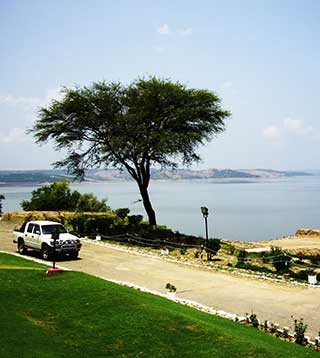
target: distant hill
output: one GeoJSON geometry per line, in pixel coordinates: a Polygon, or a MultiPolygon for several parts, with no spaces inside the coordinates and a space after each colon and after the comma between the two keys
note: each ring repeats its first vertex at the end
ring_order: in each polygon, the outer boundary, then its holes
{"type": "MultiPolygon", "coordinates": [[[[227,169],[216,169],[194,170],[189,169],[165,170],[151,169],[151,176],[153,180],[228,180],[232,180],[241,179],[250,181],[250,179],[277,178],[297,176],[302,176],[313,175],[307,172],[289,171],[278,171],[270,169],[241,169],[237,170],[227,169]]],[[[55,181],[68,180],[72,181],[73,177],[61,170],[29,170],[25,171],[21,170],[9,170],[7,171],[0,171],[0,184],[4,185],[25,184],[38,184],[54,182],[55,181]]],[[[123,181],[132,180],[127,172],[123,172],[113,169],[97,169],[95,170],[89,170],[86,174],[86,181],[123,181]]]]}

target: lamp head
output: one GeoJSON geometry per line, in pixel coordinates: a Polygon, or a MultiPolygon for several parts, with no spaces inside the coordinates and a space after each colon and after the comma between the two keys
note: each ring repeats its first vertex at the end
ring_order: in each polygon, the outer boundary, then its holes
{"type": "Polygon", "coordinates": [[[208,215],[208,208],[206,207],[201,207],[201,212],[204,217],[207,217],[208,215]]]}

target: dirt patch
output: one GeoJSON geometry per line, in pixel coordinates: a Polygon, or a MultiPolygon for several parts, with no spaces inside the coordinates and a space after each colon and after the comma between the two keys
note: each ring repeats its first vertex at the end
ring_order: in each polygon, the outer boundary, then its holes
{"type": "Polygon", "coordinates": [[[32,315],[25,313],[27,312],[17,312],[17,315],[27,320],[34,325],[39,327],[45,331],[47,333],[51,332],[55,330],[54,321],[50,320],[41,320],[31,316],[32,315]]]}
{"type": "Polygon", "coordinates": [[[296,232],[295,236],[300,237],[307,237],[305,238],[311,237],[315,237],[320,238],[320,230],[312,229],[298,229],[296,232]]]}
{"type": "Polygon", "coordinates": [[[0,271],[1,269],[10,270],[38,270],[43,271],[43,268],[28,267],[22,266],[3,265],[0,264],[0,271]]]}

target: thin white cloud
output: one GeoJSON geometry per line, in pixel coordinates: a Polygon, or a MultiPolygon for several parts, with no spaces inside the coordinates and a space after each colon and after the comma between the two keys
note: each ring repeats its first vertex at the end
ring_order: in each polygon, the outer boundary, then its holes
{"type": "Polygon", "coordinates": [[[168,25],[166,24],[162,24],[162,25],[158,27],[157,32],[162,35],[169,35],[170,33],[170,29],[168,25]]]}
{"type": "Polygon", "coordinates": [[[10,94],[8,95],[0,95],[0,104],[8,105],[17,107],[21,107],[27,109],[33,108],[41,103],[40,99],[36,97],[32,97],[14,96],[10,94]]]}
{"type": "Polygon", "coordinates": [[[31,137],[26,134],[26,130],[23,128],[19,128],[15,127],[17,128],[12,128],[6,133],[1,133],[0,131],[0,143],[5,144],[20,144],[30,142],[32,142],[31,137]]]}
{"type": "Polygon", "coordinates": [[[37,110],[39,107],[47,105],[53,100],[62,100],[63,96],[60,88],[55,88],[51,89],[48,89],[43,97],[34,97],[18,96],[14,96],[10,94],[6,95],[0,95],[0,105],[7,105],[15,107],[20,108],[27,111],[33,110],[37,110]]]}
{"type": "Polygon", "coordinates": [[[296,135],[307,135],[312,134],[313,130],[313,127],[309,125],[306,125],[303,120],[289,118],[285,118],[283,122],[284,128],[289,132],[296,135]]]}
{"type": "Polygon", "coordinates": [[[281,132],[279,128],[275,126],[269,126],[263,130],[263,137],[267,140],[274,143],[275,142],[279,142],[281,138],[281,132]]]}
{"type": "Polygon", "coordinates": [[[178,31],[178,33],[182,36],[188,36],[192,35],[193,31],[194,30],[190,27],[186,27],[188,28],[185,28],[181,30],[178,31]]]}

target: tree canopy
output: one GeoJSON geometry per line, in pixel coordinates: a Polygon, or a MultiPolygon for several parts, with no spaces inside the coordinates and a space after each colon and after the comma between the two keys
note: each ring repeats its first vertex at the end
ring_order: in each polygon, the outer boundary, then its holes
{"type": "Polygon", "coordinates": [[[188,88],[183,84],[153,77],[144,79],[139,79],[126,86],[120,83],[97,82],[88,87],[64,88],[62,101],[54,101],[48,106],[40,110],[38,119],[31,130],[37,142],[42,143],[52,140],[57,150],[66,149],[68,153],[63,161],[55,163],[55,167],[63,167],[78,178],[83,178],[85,169],[110,166],[127,170],[138,185],[150,225],[156,225],[156,217],[149,197],[150,169],[152,165],[175,168],[180,160],[185,166],[200,160],[197,148],[225,129],[224,120],[231,114],[221,108],[219,97],[212,91],[188,88]]]}
{"type": "Polygon", "coordinates": [[[67,181],[60,182],[54,182],[49,185],[45,185],[38,189],[32,191],[32,196],[30,200],[22,200],[21,207],[26,211],[55,211],[59,210],[85,212],[102,212],[111,210],[106,204],[106,200],[98,200],[93,194],[89,193],[81,194],[75,190],[71,190],[67,181]]]}

